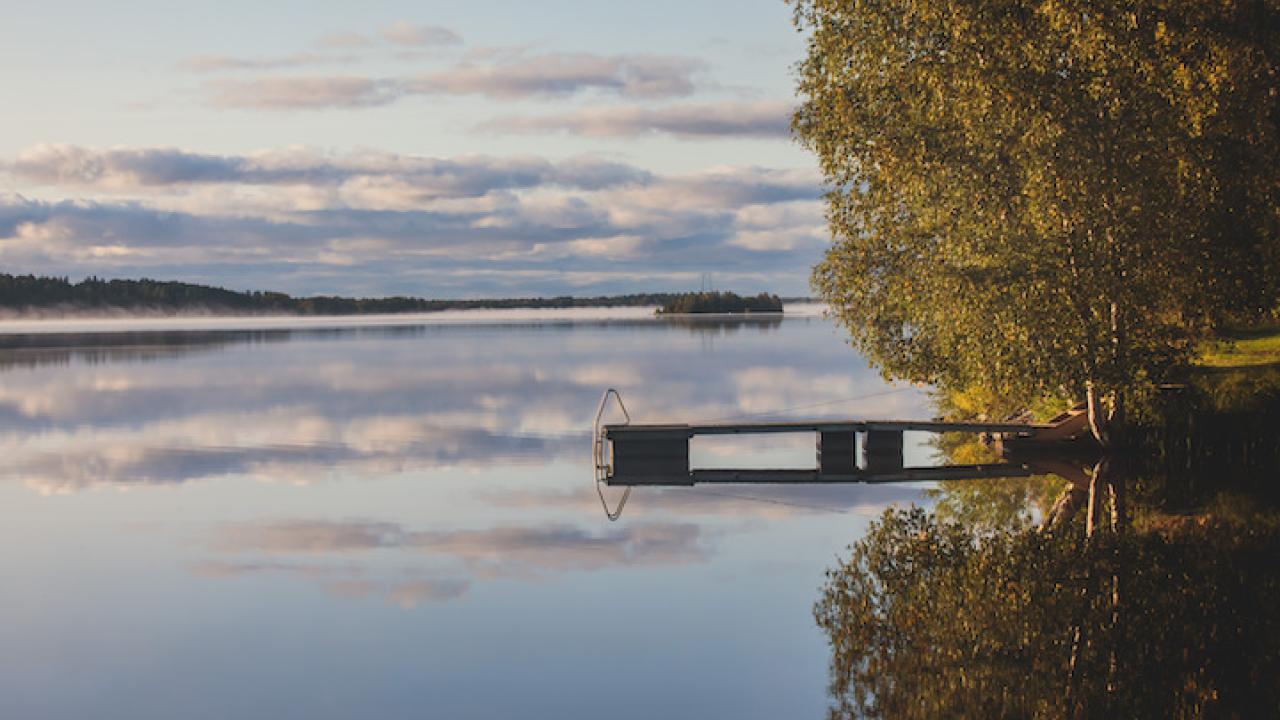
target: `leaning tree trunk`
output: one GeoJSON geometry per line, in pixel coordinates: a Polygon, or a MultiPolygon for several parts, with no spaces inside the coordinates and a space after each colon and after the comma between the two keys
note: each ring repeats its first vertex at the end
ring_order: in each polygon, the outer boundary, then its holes
{"type": "Polygon", "coordinates": [[[1112,447],[1109,417],[1102,407],[1098,389],[1091,379],[1086,385],[1087,393],[1086,397],[1088,421],[1092,434],[1102,447],[1107,448],[1112,447]]]}
{"type": "Polygon", "coordinates": [[[1125,421],[1125,405],[1123,392],[1117,389],[1108,393],[1104,402],[1094,382],[1091,380],[1086,383],[1086,400],[1089,425],[1093,436],[1103,448],[1119,447],[1125,421]]]}
{"type": "Polygon", "coordinates": [[[1088,499],[1088,483],[1082,483],[1072,482],[1065,488],[1045,515],[1040,526],[1040,532],[1045,533],[1055,531],[1066,526],[1088,499]]]}

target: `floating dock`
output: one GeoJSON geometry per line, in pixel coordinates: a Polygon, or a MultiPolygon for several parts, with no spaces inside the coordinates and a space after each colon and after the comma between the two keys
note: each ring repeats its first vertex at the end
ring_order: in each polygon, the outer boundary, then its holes
{"type": "Polygon", "coordinates": [[[1067,413],[1048,424],[879,420],[674,424],[633,424],[616,390],[608,389],[603,396],[596,418],[593,446],[597,481],[614,486],[688,486],[703,483],[880,483],[995,477],[1024,477],[1033,474],[1029,465],[1021,463],[919,467],[905,467],[903,456],[903,434],[908,431],[939,433],[957,432],[990,434],[1010,443],[1029,445],[1052,444],[1078,436],[1084,424],[1080,413],[1067,413]],[[811,433],[817,435],[816,469],[691,469],[689,462],[690,439],[699,436],[766,434],[776,433],[811,433]],[[616,398],[626,423],[600,424],[610,396],[616,398]]]}

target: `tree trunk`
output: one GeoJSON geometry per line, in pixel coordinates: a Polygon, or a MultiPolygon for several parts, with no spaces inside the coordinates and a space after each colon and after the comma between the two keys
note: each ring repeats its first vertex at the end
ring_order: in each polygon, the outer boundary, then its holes
{"type": "MultiPolygon", "coordinates": [[[[1121,598],[1122,588],[1120,571],[1122,565],[1119,545],[1113,549],[1112,559],[1111,594],[1111,611],[1109,621],[1108,639],[1109,651],[1107,689],[1108,694],[1116,693],[1119,660],[1117,643],[1119,630],[1122,622],[1121,613],[1121,598]]],[[[1125,484],[1128,479],[1128,466],[1125,458],[1120,458],[1113,469],[1109,467],[1104,479],[1107,485],[1110,502],[1110,530],[1117,537],[1128,529],[1127,505],[1125,501],[1125,484]]]]}
{"type": "Polygon", "coordinates": [[[1122,457],[1116,469],[1105,478],[1108,487],[1111,506],[1110,526],[1113,533],[1121,534],[1127,531],[1129,523],[1126,498],[1124,491],[1128,473],[1126,460],[1122,457]]]}
{"type": "MultiPolygon", "coordinates": [[[[1119,303],[1112,299],[1109,306],[1112,353],[1111,364],[1112,382],[1126,372],[1127,365],[1126,358],[1125,327],[1119,303]]],[[[1109,397],[1109,412],[1107,426],[1107,432],[1111,447],[1121,444],[1125,419],[1125,400],[1121,386],[1113,384],[1109,397]]],[[[1122,282],[1124,274],[1123,270],[1117,270],[1117,282],[1122,282]]],[[[1115,246],[1114,239],[1109,230],[1108,240],[1114,250],[1115,246]]],[[[1113,263],[1117,262],[1118,253],[1113,258],[1113,263]]]]}
{"type": "Polygon", "coordinates": [[[1096,527],[1101,524],[1102,504],[1108,488],[1106,479],[1109,475],[1110,457],[1104,455],[1095,466],[1094,473],[1089,485],[1088,492],[1086,524],[1086,538],[1092,539],[1096,527]]]}
{"type": "Polygon", "coordinates": [[[1087,485],[1073,483],[1063,490],[1043,519],[1040,528],[1040,532],[1052,532],[1066,525],[1085,503],[1088,497],[1088,490],[1087,485]]]}
{"type": "Polygon", "coordinates": [[[1086,399],[1088,420],[1091,431],[1095,438],[1102,447],[1107,448],[1111,446],[1110,429],[1108,418],[1101,406],[1101,402],[1095,383],[1091,380],[1086,383],[1087,395],[1086,399]]]}
{"type": "Polygon", "coordinates": [[[1119,447],[1125,422],[1125,400],[1123,392],[1117,389],[1108,393],[1105,403],[1093,381],[1091,380],[1086,383],[1087,394],[1086,398],[1089,426],[1094,437],[1104,449],[1119,447]]]}

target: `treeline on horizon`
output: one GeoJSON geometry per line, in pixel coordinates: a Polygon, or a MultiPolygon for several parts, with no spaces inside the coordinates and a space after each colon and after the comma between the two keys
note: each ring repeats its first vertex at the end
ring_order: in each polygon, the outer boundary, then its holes
{"type": "MultiPolygon", "coordinates": [[[[218,287],[172,281],[87,278],[74,284],[66,277],[0,274],[0,309],[15,311],[74,311],[97,310],[152,311],[220,311],[246,313],[278,313],[312,315],[335,315],[422,312],[462,309],[481,309],[666,306],[686,296],[706,293],[640,293],[612,296],[580,297],[569,296],[481,299],[430,299],[402,296],[375,298],[355,298],[335,296],[294,297],[280,292],[239,292],[218,287]]],[[[777,296],[763,295],[777,301],[777,311],[782,308],[777,296]]]]}
{"type": "Polygon", "coordinates": [[[663,302],[658,310],[659,314],[733,313],[756,312],[783,312],[783,302],[779,296],[762,292],[755,296],[740,296],[731,292],[704,292],[678,294],[663,302]]]}

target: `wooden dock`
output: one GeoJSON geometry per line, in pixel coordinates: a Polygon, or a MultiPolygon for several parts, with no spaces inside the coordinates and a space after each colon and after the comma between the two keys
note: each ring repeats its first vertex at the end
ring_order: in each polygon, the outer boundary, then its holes
{"type": "Polygon", "coordinates": [[[884,483],[991,477],[1023,477],[1033,474],[1028,465],[1017,463],[923,467],[905,467],[903,453],[904,432],[954,433],[985,433],[1023,445],[1053,444],[1078,435],[1084,419],[1076,414],[1066,414],[1049,424],[896,420],[806,421],[682,424],[633,424],[615,389],[605,393],[596,417],[594,444],[597,482],[620,486],[694,485],[701,483],[884,483]],[[808,432],[817,436],[815,469],[691,469],[689,462],[689,443],[694,437],[808,432]],[[601,425],[600,421],[610,396],[616,397],[627,422],[601,425]]]}

